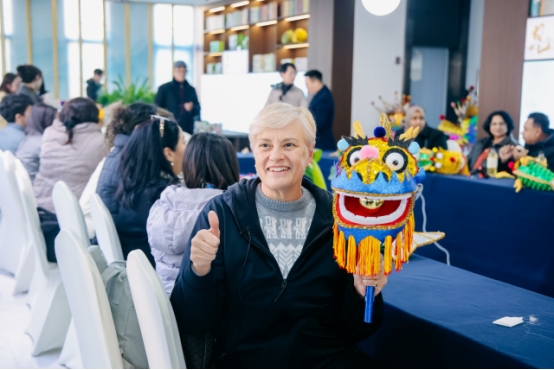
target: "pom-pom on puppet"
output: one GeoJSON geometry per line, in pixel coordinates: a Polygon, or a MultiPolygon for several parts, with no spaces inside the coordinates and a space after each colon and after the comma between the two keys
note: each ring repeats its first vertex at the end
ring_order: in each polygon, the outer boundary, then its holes
{"type": "MultiPolygon", "coordinates": [[[[380,126],[375,129],[373,138],[367,137],[359,121],[354,122],[354,136],[341,139],[337,146],[343,153],[335,169],[335,177],[330,184],[334,191],[333,212],[335,221],[334,230],[334,254],[338,265],[354,275],[358,267],[358,273],[367,276],[374,276],[380,273],[381,265],[381,252],[383,248],[384,273],[388,275],[393,269],[400,270],[402,265],[417,246],[429,244],[444,237],[444,233],[427,233],[418,235],[414,233],[414,224],[413,209],[417,194],[426,173],[419,167],[415,157],[419,152],[419,146],[414,140],[418,133],[419,128],[410,128],[403,134],[396,138],[392,138],[391,124],[386,114],[382,114],[380,126]]],[[[371,310],[373,302],[374,287],[366,287],[366,322],[371,322],[371,310]]]]}

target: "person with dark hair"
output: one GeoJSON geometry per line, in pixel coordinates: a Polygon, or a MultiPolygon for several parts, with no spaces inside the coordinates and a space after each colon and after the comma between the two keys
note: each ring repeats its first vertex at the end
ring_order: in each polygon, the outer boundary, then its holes
{"type": "Polygon", "coordinates": [[[33,104],[40,102],[39,93],[43,84],[42,74],[41,70],[36,67],[32,65],[21,65],[17,67],[18,76],[19,75],[22,82],[17,94],[21,95],[25,95],[29,97],[33,104]]]}
{"type": "Polygon", "coordinates": [[[87,98],[75,98],[65,103],[58,117],[51,126],[45,129],[42,140],[39,169],[34,182],[34,189],[38,205],[49,212],[55,213],[52,198],[52,191],[56,182],[63,181],[67,184],[78,199],[80,197],[92,173],[107,152],[103,144],[103,135],[98,124],[99,118],[99,111],[94,102],[87,98]]]}
{"type": "Polygon", "coordinates": [[[161,279],[169,296],[177,277],[186,244],[198,216],[207,202],[224,191],[233,184],[239,181],[239,169],[237,156],[234,147],[230,141],[224,137],[213,133],[201,133],[193,136],[187,144],[184,154],[182,168],[184,176],[184,184],[170,186],[162,193],[161,198],[152,206],[147,224],[148,238],[156,264],[156,270],[161,279]]]}
{"type": "Polygon", "coordinates": [[[542,153],[548,161],[548,168],[554,172],[554,130],[550,128],[550,122],[548,116],[542,113],[536,112],[530,114],[524,125],[522,135],[525,142],[525,147],[528,151],[528,156],[537,157],[542,153]]]}
{"type": "Polygon", "coordinates": [[[480,168],[486,168],[486,160],[490,151],[493,149],[498,153],[499,160],[497,170],[498,172],[505,171],[509,171],[508,163],[512,157],[512,153],[513,149],[516,144],[511,135],[514,128],[514,124],[512,119],[508,113],[501,110],[491,112],[483,124],[483,129],[489,136],[476,142],[468,156],[468,165],[470,170],[476,170],[480,168]]]}
{"type": "Polygon", "coordinates": [[[122,152],[118,169],[119,184],[114,197],[116,204],[110,209],[119,237],[125,259],[132,250],[139,249],[143,251],[154,267],[155,262],[151,252],[146,227],[151,206],[159,199],[162,192],[169,186],[180,183],[178,175],[182,170],[183,153],[186,145],[183,132],[176,122],[160,119],[156,116],[136,126],[122,152]]]}
{"type": "Polygon", "coordinates": [[[438,148],[447,149],[447,136],[439,130],[428,125],[425,120],[425,112],[423,108],[419,106],[412,106],[407,110],[404,122],[403,127],[398,130],[396,134],[397,137],[401,135],[410,127],[419,127],[419,132],[415,140],[419,145],[420,147],[429,149],[438,148]]]}
{"type": "Polygon", "coordinates": [[[45,129],[51,126],[56,117],[57,113],[56,109],[42,103],[38,103],[31,107],[30,115],[26,122],[25,131],[26,136],[21,143],[17,151],[16,156],[21,162],[29,174],[29,175],[33,182],[38,171],[40,163],[40,155],[42,139],[45,129]]]}
{"type": "Polygon", "coordinates": [[[265,105],[266,106],[276,103],[288,103],[296,107],[302,107],[307,108],[308,104],[305,96],[302,90],[295,86],[294,82],[297,72],[295,65],[291,63],[285,63],[280,66],[279,71],[283,82],[271,86],[272,88],[265,105]]]}
{"type": "Polygon", "coordinates": [[[25,131],[26,121],[30,114],[32,103],[30,99],[26,96],[8,95],[0,103],[0,114],[8,123],[4,128],[0,130],[0,150],[5,151],[10,151],[15,154],[21,142],[25,136],[25,131]]]}
{"type": "Polygon", "coordinates": [[[21,78],[17,75],[13,73],[5,73],[4,77],[0,86],[0,102],[6,96],[11,94],[15,94],[18,90],[20,86],[21,82],[21,78]]]}
{"type": "Polygon", "coordinates": [[[330,90],[323,82],[323,78],[322,73],[317,70],[311,70],[305,73],[306,86],[310,97],[309,109],[314,116],[317,128],[316,147],[323,150],[336,150],[336,141],[333,135],[333,124],[335,112],[334,98],[330,90]]]}
{"type": "Polygon", "coordinates": [[[115,194],[121,181],[118,169],[120,164],[121,154],[135,128],[140,124],[149,120],[151,116],[156,115],[156,107],[150,104],[142,103],[134,103],[126,107],[120,108],[116,111],[112,120],[107,129],[106,136],[106,146],[110,151],[106,159],[99,177],[96,192],[102,199],[107,208],[113,213],[117,213],[118,203],[115,199],[115,194]]]}
{"type": "Polygon", "coordinates": [[[195,121],[200,120],[200,113],[201,109],[196,92],[195,88],[191,86],[186,79],[187,67],[183,61],[175,61],[173,71],[173,80],[160,86],[156,95],[155,100],[156,105],[169,111],[173,114],[182,130],[193,135],[195,121]]]}
{"type": "Polygon", "coordinates": [[[98,97],[98,94],[102,87],[101,81],[103,76],[103,71],[100,69],[96,69],[95,68],[94,73],[92,78],[86,81],[87,85],[87,90],[86,88],[87,96],[87,97],[93,100],[93,101],[97,101],[98,97]]]}

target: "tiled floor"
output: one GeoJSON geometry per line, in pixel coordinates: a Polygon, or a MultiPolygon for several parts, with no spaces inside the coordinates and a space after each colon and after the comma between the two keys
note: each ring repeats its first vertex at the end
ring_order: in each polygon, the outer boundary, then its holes
{"type": "Polygon", "coordinates": [[[13,296],[12,292],[15,282],[10,276],[0,271],[0,368],[60,368],[57,362],[60,352],[59,350],[52,351],[37,357],[31,357],[31,348],[32,342],[30,337],[25,334],[25,330],[30,320],[31,314],[29,307],[25,304],[26,295],[21,295],[13,296]]]}

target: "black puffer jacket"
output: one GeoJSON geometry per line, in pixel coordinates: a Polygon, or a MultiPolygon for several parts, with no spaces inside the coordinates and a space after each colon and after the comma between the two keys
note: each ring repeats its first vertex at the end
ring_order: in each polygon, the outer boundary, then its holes
{"type": "Polygon", "coordinates": [[[383,321],[383,300],[381,294],[376,297],[372,324],[363,323],[365,303],[354,288],[352,275],[339,268],[333,257],[333,235],[332,196],[305,179],[302,184],[316,199],[316,211],[304,247],[287,278],[283,279],[280,269],[268,246],[260,226],[255,201],[255,191],[261,180],[253,179],[235,184],[225,193],[212,199],[197,219],[192,235],[203,229],[209,229],[208,212],[213,209],[219,217],[221,242],[210,272],[201,278],[191,269],[189,241],[171,299],[181,335],[212,331],[216,339],[214,351],[215,366],[226,368],[319,368],[324,367],[356,343],[374,333],[383,321]]]}
{"type": "Polygon", "coordinates": [[[113,148],[106,158],[103,168],[100,175],[97,187],[96,192],[101,198],[108,209],[112,214],[116,213],[118,208],[117,203],[115,200],[115,194],[120,181],[120,177],[118,171],[122,150],[129,139],[129,135],[117,134],[114,140],[114,146],[113,148]]]}
{"type": "Polygon", "coordinates": [[[542,152],[543,152],[548,162],[548,168],[552,171],[554,171],[554,130],[550,129],[547,133],[549,136],[544,140],[535,144],[529,145],[525,144],[525,148],[529,150],[528,155],[536,157],[542,152]]]}

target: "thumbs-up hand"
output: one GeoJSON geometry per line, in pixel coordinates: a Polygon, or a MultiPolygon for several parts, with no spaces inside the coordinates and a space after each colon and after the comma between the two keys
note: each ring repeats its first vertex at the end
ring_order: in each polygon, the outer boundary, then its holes
{"type": "Polygon", "coordinates": [[[212,261],[216,258],[216,254],[220,243],[220,239],[219,220],[217,215],[214,211],[210,211],[208,215],[210,229],[206,230],[200,230],[192,240],[191,245],[191,254],[190,258],[192,263],[193,270],[200,276],[204,276],[210,272],[212,261]]]}

